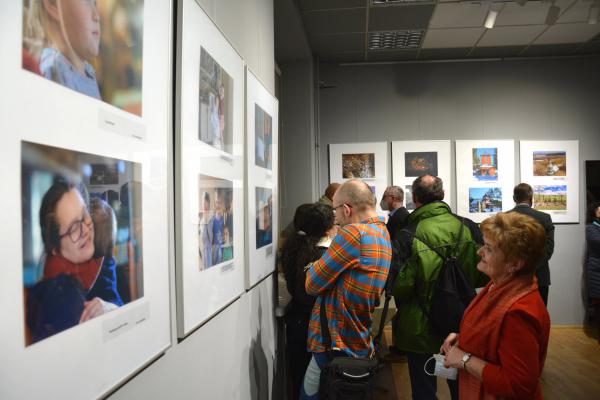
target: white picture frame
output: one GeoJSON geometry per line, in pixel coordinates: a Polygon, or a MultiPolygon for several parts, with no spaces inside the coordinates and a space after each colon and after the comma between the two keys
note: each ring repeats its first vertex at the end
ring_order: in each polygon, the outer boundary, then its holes
{"type": "Polygon", "coordinates": [[[410,213],[414,208],[414,204],[412,201],[412,183],[418,176],[427,173],[437,176],[442,179],[444,190],[444,201],[453,209],[452,175],[451,172],[451,140],[415,140],[413,141],[395,141],[391,142],[392,162],[392,185],[401,187],[405,193],[404,205],[410,213]]]}
{"type": "Polygon", "coordinates": [[[244,290],[244,122],[244,61],[202,9],[194,0],[183,0],[179,9],[180,24],[177,54],[176,137],[176,183],[175,192],[177,229],[176,233],[177,305],[177,337],[184,337],[241,295],[244,290]],[[211,222],[211,256],[203,251],[205,213],[211,222]],[[206,214],[203,210],[205,193],[212,197],[206,214]],[[232,245],[231,259],[225,256],[228,243],[232,245]],[[217,107],[216,101],[221,101],[216,109],[207,112],[208,107],[217,107]],[[228,226],[229,240],[224,236],[228,226]],[[214,140],[220,133],[222,138],[214,140]]]}
{"type": "MultiPolygon", "coordinates": [[[[0,351],[4,362],[0,367],[0,385],[3,398],[58,398],[65,399],[102,398],[129,379],[165,351],[171,344],[169,279],[169,212],[168,201],[170,142],[170,120],[171,66],[163,61],[171,58],[171,3],[157,0],[145,0],[143,39],[144,46],[143,111],[139,116],[39,77],[22,68],[23,1],[2,3],[0,17],[0,35],[10,40],[1,40],[0,48],[6,60],[0,82],[4,95],[0,102],[0,128],[4,133],[2,143],[4,168],[0,174],[8,194],[0,200],[3,209],[14,210],[4,216],[2,222],[5,228],[0,234],[3,245],[3,257],[8,267],[0,270],[0,316],[4,322],[0,351]],[[22,147],[25,142],[49,146],[73,152],[129,162],[140,166],[143,254],[135,255],[143,259],[143,295],[117,309],[27,346],[24,339],[26,335],[24,294],[23,253],[22,205],[21,186],[22,147]],[[25,376],[36,384],[20,384],[25,376]]],[[[57,159],[56,169],[69,160],[57,159]]],[[[99,187],[103,181],[97,180],[94,184],[99,187]]]]}
{"type": "Polygon", "coordinates": [[[329,182],[335,182],[342,183],[354,177],[364,180],[374,191],[377,201],[377,214],[384,217],[388,213],[382,210],[379,203],[388,184],[388,142],[368,142],[366,143],[334,144],[329,144],[329,182]]]}
{"type": "Polygon", "coordinates": [[[457,214],[468,218],[478,223],[500,211],[507,211],[515,207],[512,198],[515,175],[515,161],[514,140],[457,140],[455,144],[456,164],[457,199],[456,209],[457,214]]]}
{"type": "Polygon", "coordinates": [[[275,270],[276,266],[277,240],[278,211],[278,102],[250,70],[246,68],[246,136],[247,164],[246,168],[247,180],[246,200],[247,208],[246,234],[247,240],[247,260],[246,289],[251,288],[275,270]]]}
{"type": "Polygon", "coordinates": [[[579,140],[562,140],[544,141],[522,140],[520,144],[520,181],[530,184],[534,190],[533,208],[550,214],[554,223],[579,223],[579,140]],[[545,203],[545,199],[552,200],[545,203]]]}

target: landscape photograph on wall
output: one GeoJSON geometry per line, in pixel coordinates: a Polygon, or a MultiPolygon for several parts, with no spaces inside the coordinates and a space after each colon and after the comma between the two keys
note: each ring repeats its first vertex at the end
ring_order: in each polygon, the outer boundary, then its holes
{"type": "Polygon", "coordinates": [[[567,210],[567,185],[535,185],[533,188],[534,193],[533,198],[533,208],[540,210],[567,210]]]}
{"type": "Polygon", "coordinates": [[[358,154],[342,154],[342,175],[344,179],[360,178],[365,179],[370,179],[375,178],[375,153],[360,153],[358,154]]]}
{"type": "Polygon", "coordinates": [[[501,188],[495,187],[490,188],[485,186],[484,188],[469,188],[469,213],[490,213],[502,211],[502,193],[501,188]]]}
{"type": "Polygon", "coordinates": [[[566,176],[567,173],[566,168],[566,151],[533,151],[533,176],[566,176]]]}
{"type": "Polygon", "coordinates": [[[498,167],[497,148],[473,148],[472,153],[472,161],[473,177],[480,181],[498,181],[498,167]]]}
{"type": "Polygon", "coordinates": [[[437,176],[438,174],[438,165],[437,152],[405,152],[405,177],[417,177],[426,174],[437,176]]]}

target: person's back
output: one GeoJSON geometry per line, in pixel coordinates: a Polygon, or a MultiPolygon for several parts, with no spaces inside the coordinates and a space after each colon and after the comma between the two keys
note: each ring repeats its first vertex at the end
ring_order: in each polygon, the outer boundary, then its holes
{"type": "MultiPolygon", "coordinates": [[[[483,286],[486,278],[477,271],[478,256],[477,251],[481,243],[481,235],[476,224],[469,220],[452,214],[450,207],[443,201],[444,193],[441,179],[430,175],[423,175],[415,180],[412,187],[413,199],[417,208],[408,216],[406,231],[401,231],[398,240],[399,244],[400,270],[394,286],[394,298],[398,310],[393,323],[394,344],[400,350],[406,352],[413,395],[413,399],[428,399],[435,398],[437,390],[436,377],[429,377],[423,370],[424,364],[433,354],[438,352],[444,338],[433,333],[429,313],[441,269],[445,261],[438,254],[417,238],[422,238],[443,254],[456,256],[460,265],[472,287],[483,286]],[[456,246],[460,234],[460,244],[456,246]],[[465,225],[461,232],[461,223],[465,225]]],[[[448,381],[453,400],[458,397],[458,388],[455,382],[448,381]]]]}
{"type": "Polygon", "coordinates": [[[377,217],[375,209],[375,198],[367,184],[359,180],[351,180],[344,183],[334,195],[333,200],[336,220],[341,226],[330,247],[320,259],[310,265],[307,272],[306,293],[319,296],[312,311],[309,325],[308,348],[313,353],[313,357],[307,369],[301,392],[301,399],[318,399],[320,373],[327,360],[327,351],[337,350],[341,356],[367,357],[371,355],[373,348],[371,333],[373,311],[382,293],[390,268],[392,251],[388,232],[382,218],[377,217]],[[322,333],[320,316],[321,306],[326,308],[327,325],[331,338],[330,347],[326,348],[322,333]]]}

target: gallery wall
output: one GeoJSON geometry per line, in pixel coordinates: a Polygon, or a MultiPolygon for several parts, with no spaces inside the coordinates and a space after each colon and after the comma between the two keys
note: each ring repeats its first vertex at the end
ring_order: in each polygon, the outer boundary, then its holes
{"type": "MultiPolygon", "coordinates": [[[[178,341],[174,317],[176,313],[173,296],[171,309],[172,321],[172,345],[165,354],[111,395],[110,399],[158,399],[173,398],[248,399],[273,398],[275,362],[273,355],[275,351],[274,289],[273,276],[268,276],[183,340],[178,341]]],[[[274,67],[273,2],[268,0],[240,0],[222,1],[197,0],[200,5],[247,64],[248,68],[254,73],[271,93],[275,93],[274,67]]],[[[172,270],[172,280],[176,279],[172,270]]]]}
{"type": "MultiPolygon", "coordinates": [[[[320,90],[319,135],[321,165],[328,165],[328,144],[406,140],[447,139],[453,140],[474,139],[555,140],[572,139],[579,140],[580,188],[585,188],[584,171],[585,160],[597,159],[600,146],[600,97],[600,58],[572,58],[504,61],[339,66],[332,63],[322,63],[319,67],[320,79],[333,87],[320,90]]],[[[582,300],[581,289],[584,249],[584,204],[580,203],[580,224],[557,224],[555,253],[550,262],[552,278],[549,301],[549,309],[553,325],[579,325],[583,323],[585,308],[582,300]]],[[[328,168],[321,168],[319,183],[322,191],[329,182],[328,168]]],[[[518,156],[518,144],[514,153],[518,156]]],[[[456,194],[456,183],[452,190],[456,194]]]]}

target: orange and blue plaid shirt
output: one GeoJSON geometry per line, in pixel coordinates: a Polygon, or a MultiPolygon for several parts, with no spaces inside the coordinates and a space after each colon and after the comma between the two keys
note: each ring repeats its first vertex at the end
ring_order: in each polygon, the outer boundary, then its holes
{"type": "Polygon", "coordinates": [[[359,223],[347,225],[341,228],[329,248],[320,259],[307,267],[306,288],[307,293],[318,297],[312,310],[308,333],[308,350],[315,353],[326,351],[321,333],[320,314],[320,307],[325,304],[328,323],[333,349],[340,350],[351,356],[364,357],[369,356],[373,348],[371,335],[372,315],[384,288],[389,271],[392,257],[392,250],[389,236],[383,218],[373,217],[359,223]]]}

